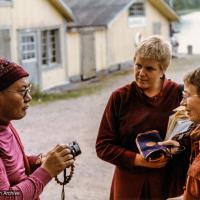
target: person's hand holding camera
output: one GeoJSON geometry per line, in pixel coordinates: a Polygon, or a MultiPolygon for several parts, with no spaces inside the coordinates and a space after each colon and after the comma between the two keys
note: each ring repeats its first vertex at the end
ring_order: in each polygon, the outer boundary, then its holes
{"type": "Polygon", "coordinates": [[[63,145],[58,145],[52,149],[52,150],[47,153],[46,158],[42,163],[41,167],[45,169],[51,176],[51,177],[55,177],[56,176],[60,173],[66,168],[70,167],[74,162],[74,158],[68,145],[65,145],[61,144],[63,145]]]}

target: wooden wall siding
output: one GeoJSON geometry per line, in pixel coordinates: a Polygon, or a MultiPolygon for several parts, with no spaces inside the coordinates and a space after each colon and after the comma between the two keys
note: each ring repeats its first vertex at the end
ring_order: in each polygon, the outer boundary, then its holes
{"type": "Polygon", "coordinates": [[[96,59],[95,42],[95,32],[93,31],[84,31],[86,32],[81,32],[81,69],[82,75],[81,73],[81,78],[84,80],[91,78],[96,76],[96,59]]]}
{"type": "Polygon", "coordinates": [[[11,43],[10,30],[8,29],[1,29],[0,32],[0,57],[5,57],[9,59],[11,59],[11,43]]]}

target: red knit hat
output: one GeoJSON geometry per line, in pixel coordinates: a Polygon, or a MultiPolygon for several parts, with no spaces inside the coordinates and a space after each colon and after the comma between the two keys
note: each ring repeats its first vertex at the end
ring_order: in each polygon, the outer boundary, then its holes
{"type": "Polygon", "coordinates": [[[29,76],[28,72],[27,72],[19,65],[4,58],[0,58],[0,91],[5,89],[15,82],[16,81],[24,77],[25,77],[29,76]]]}

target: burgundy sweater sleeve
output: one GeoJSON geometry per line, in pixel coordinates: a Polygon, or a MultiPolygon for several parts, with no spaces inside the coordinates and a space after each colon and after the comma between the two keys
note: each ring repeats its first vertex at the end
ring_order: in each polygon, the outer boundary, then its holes
{"type": "Polygon", "coordinates": [[[43,191],[44,186],[51,180],[51,176],[47,173],[47,171],[40,167],[36,170],[29,176],[25,179],[19,183],[13,186],[10,186],[6,172],[4,165],[2,160],[0,158],[0,199],[19,200],[26,200],[37,199],[42,191],[43,191]]]}
{"type": "Polygon", "coordinates": [[[120,146],[120,138],[117,127],[119,118],[118,118],[122,102],[121,101],[120,94],[119,94],[115,92],[111,96],[108,102],[104,112],[103,115],[100,125],[98,134],[96,142],[96,148],[97,156],[103,160],[115,165],[125,168],[132,168],[136,154],[136,153],[133,152],[125,149],[120,146]]]}

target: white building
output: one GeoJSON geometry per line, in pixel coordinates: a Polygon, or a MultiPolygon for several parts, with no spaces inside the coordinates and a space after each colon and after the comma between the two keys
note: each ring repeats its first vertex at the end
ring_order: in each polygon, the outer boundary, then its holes
{"type": "Polygon", "coordinates": [[[178,48],[179,53],[188,53],[188,45],[192,45],[192,46],[193,53],[200,53],[200,28],[199,24],[200,18],[200,12],[192,12],[194,13],[187,14],[182,16],[181,19],[180,32],[176,34],[179,44],[179,50],[178,48]]]}

